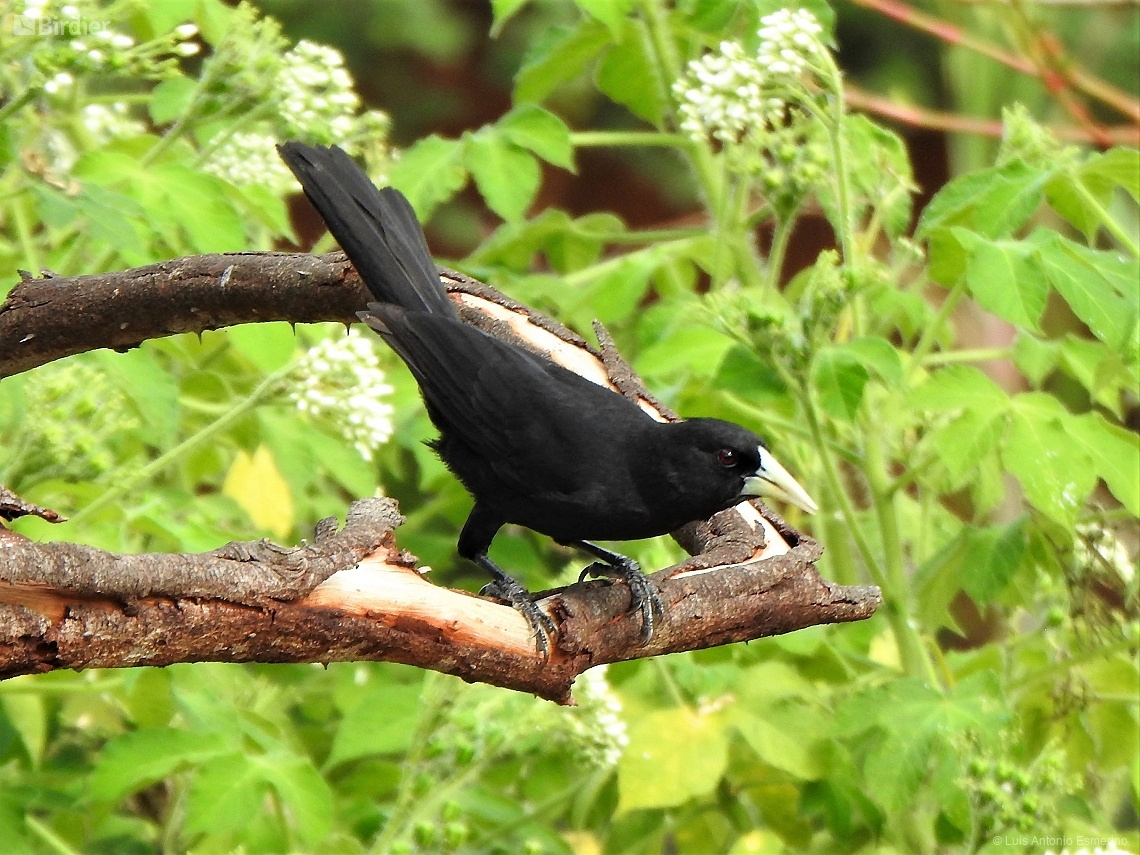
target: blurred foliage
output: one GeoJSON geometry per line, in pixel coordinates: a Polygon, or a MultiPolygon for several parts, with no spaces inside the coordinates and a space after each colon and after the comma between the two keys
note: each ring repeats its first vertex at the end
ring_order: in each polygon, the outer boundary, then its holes
{"type": "MultiPolygon", "coordinates": [[[[1139,785],[1136,533],[1140,494],[1138,441],[1137,151],[1062,146],[1039,122],[1055,102],[1012,103],[1006,78],[986,77],[991,106],[1005,108],[1001,146],[980,152],[915,218],[908,146],[892,131],[844,110],[839,69],[827,45],[867,20],[808,2],[813,18],[785,15],[763,0],[596,0],[462,4],[392,0],[327,7],[280,1],[270,7],[315,39],[341,44],[335,24],[354,27],[346,58],[313,42],[291,46],[274,20],[208,0],[63,4],[24,0],[0,33],[0,287],[12,286],[16,267],[78,275],[215,250],[269,249],[294,239],[274,139],[339,140],[472,249],[457,265],[584,332],[600,317],[653,389],[684,414],[725,416],[762,432],[823,507],[815,518],[791,518],[827,546],[820,570],[839,582],[880,584],[886,603],[873,621],[591,671],[579,681],[576,710],[393,665],[198,666],[40,675],[0,683],[0,839],[5,853],[453,852],[554,853],[989,853],[1116,845],[1136,853],[1139,785]],[[651,228],[631,225],[593,197],[585,208],[541,202],[598,152],[671,182],[651,228]],[[811,216],[827,220],[837,244],[802,270],[789,263],[791,233],[811,216]],[[954,321],[962,306],[1013,330],[1009,343],[959,344],[954,321]],[[409,56],[413,74],[383,65],[349,79],[369,39],[409,56]],[[419,107],[392,124],[401,154],[391,155],[385,115],[362,110],[357,91],[419,107]],[[435,82],[475,63],[487,98],[469,102],[435,82]],[[31,19],[106,23],[100,30],[26,35],[31,19]],[[706,213],[677,223],[689,192],[706,213]],[[763,256],[755,248],[758,225],[771,236],[763,256]]],[[[152,341],[127,354],[85,353],[0,382],[0,483],[72,517],[61,527],[22,519],[20,532],[123,551],[192,551],[262,534],[296,542],[321,518],[378,489],[398,498],[409,520],[398,536],[445,583],[479,584],[454,563],[454,541],[470,500],[422,442],[433,434],[411,379],[389,352],[335,328],[268,324],[152,341]]],[[[535,588],[572,580],[583,562],[529,532],[498,538],[494,558],[535,588]]],[[[1118,10],[1033,8],[1035,28],[1074,19],[1116,36],[1088,60],[1093,67],[1135,43],[1118,10]]],[[[678,548],[666,539],[626,546],[648,568],[676,561],[678,548]]],[[[874,68],[911,68],[912,41],[874,68]]]]}

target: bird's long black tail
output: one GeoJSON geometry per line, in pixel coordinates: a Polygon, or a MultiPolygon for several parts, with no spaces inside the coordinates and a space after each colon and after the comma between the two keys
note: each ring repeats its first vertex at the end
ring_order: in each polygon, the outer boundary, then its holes
{"type": "Polygon", "coordinates": [[[375,298],[382,303],[394,304],[406,310],[456,316],[456,311],[440,281],[415,213],[407,199],[395,188],[378,189],[354,161],[339,147],[311,146],[295,142],[287,142],[277,147],[280,155],[300,182],[305,192],[375,298]]]}

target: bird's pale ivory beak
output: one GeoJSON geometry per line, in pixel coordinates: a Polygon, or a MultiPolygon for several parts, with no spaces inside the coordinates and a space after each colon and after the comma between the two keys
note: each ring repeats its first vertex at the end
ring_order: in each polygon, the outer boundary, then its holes
{"type": "Polygon", "coordinates": [[[772,455],[767,449],[760,447],[759,451],[760,455],[760,465],[756,473],[746,478],[741,496],[757,496],[773,498],[795,505],[809,514],[815,513],[818,509],[818,505],[804,489],[772,455]]]}

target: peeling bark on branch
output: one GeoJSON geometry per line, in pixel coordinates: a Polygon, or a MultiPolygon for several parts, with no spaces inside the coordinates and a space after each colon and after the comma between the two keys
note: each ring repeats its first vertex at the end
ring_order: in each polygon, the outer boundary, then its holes
{"type": "MultiPolygon", "coordinates": [[[[546,593],[540,603],[559,627],[549,661],[538,656],[527,620],[508,606],[431,584],[414,570],[414,559],[397,548],[393,531],[402,521],[393,501],[365,500],[353,504],[344,530],[322,520],[313,544],[289,549],[266,541],[231,544],[203,555],[116,555],[76,544],[31,542],[0,526],[0,678],[61,668],[118,667],[197,661],[323,662],[359,659],[398,661],[524,691],[567,704],[575,676],[597,664],[768,637],[812,625],[866,619],[881,602],[878,588],[833,586],[821,579],[812,565],[823,549],[758,502],[743,504],[673,534],[694,557],[652,576],[667,611],[649,646],[642,648],[640,615],[630,613],[627,586],[597,580],[546,593]]],[[[341,252],[324,255],[237,253],[186,258],[117,273],[70,278],[24,279],[0,308],[0,378],[75,353],[102,347],[129,348],[149,338],[265,320],[351,322],[369,296],[341,252]]],[[[441,269],[441,277],[465,321],[537,352],[630,398],[657,419],[676,418],[649,393],[598,324],[599,352],[567,328],[463,275],[441,269]]],[[[51,511],[25,503],[0,487],[0,518],[32,513],[54,522],[51,511]]]]}

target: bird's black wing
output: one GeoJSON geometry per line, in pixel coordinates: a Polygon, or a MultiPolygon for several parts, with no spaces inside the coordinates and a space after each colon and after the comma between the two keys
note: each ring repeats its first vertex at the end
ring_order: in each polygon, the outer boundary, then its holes
{"type": "Polygon", "coordinates": [[[413,209],[404,196],[393,188],[377,189],[352,159],[339,147],[326,148],[288,142],[278,146],[279,153],[301,183],[306,194],[377,300],[397,305],[409,311],[436,313],[456,318],[456,312],[443,287],[413,209]]]}
{"type": "Polygon", "coordinates": [[[405,312],[387,305],[369,304],[370,314],[361,317],[378,332],[409,366],[440,429],[450,440],[459,440],[510,489],[530,493],[572,493],[586,488],[600,469],[618,467],[624,450],[622,440],[651,419],[619,395],[554,363],[455,320],[405,312]],[[599,451],[590,461],[579,460],[584,436],[599,440],[585,444],[599,451]]]}

